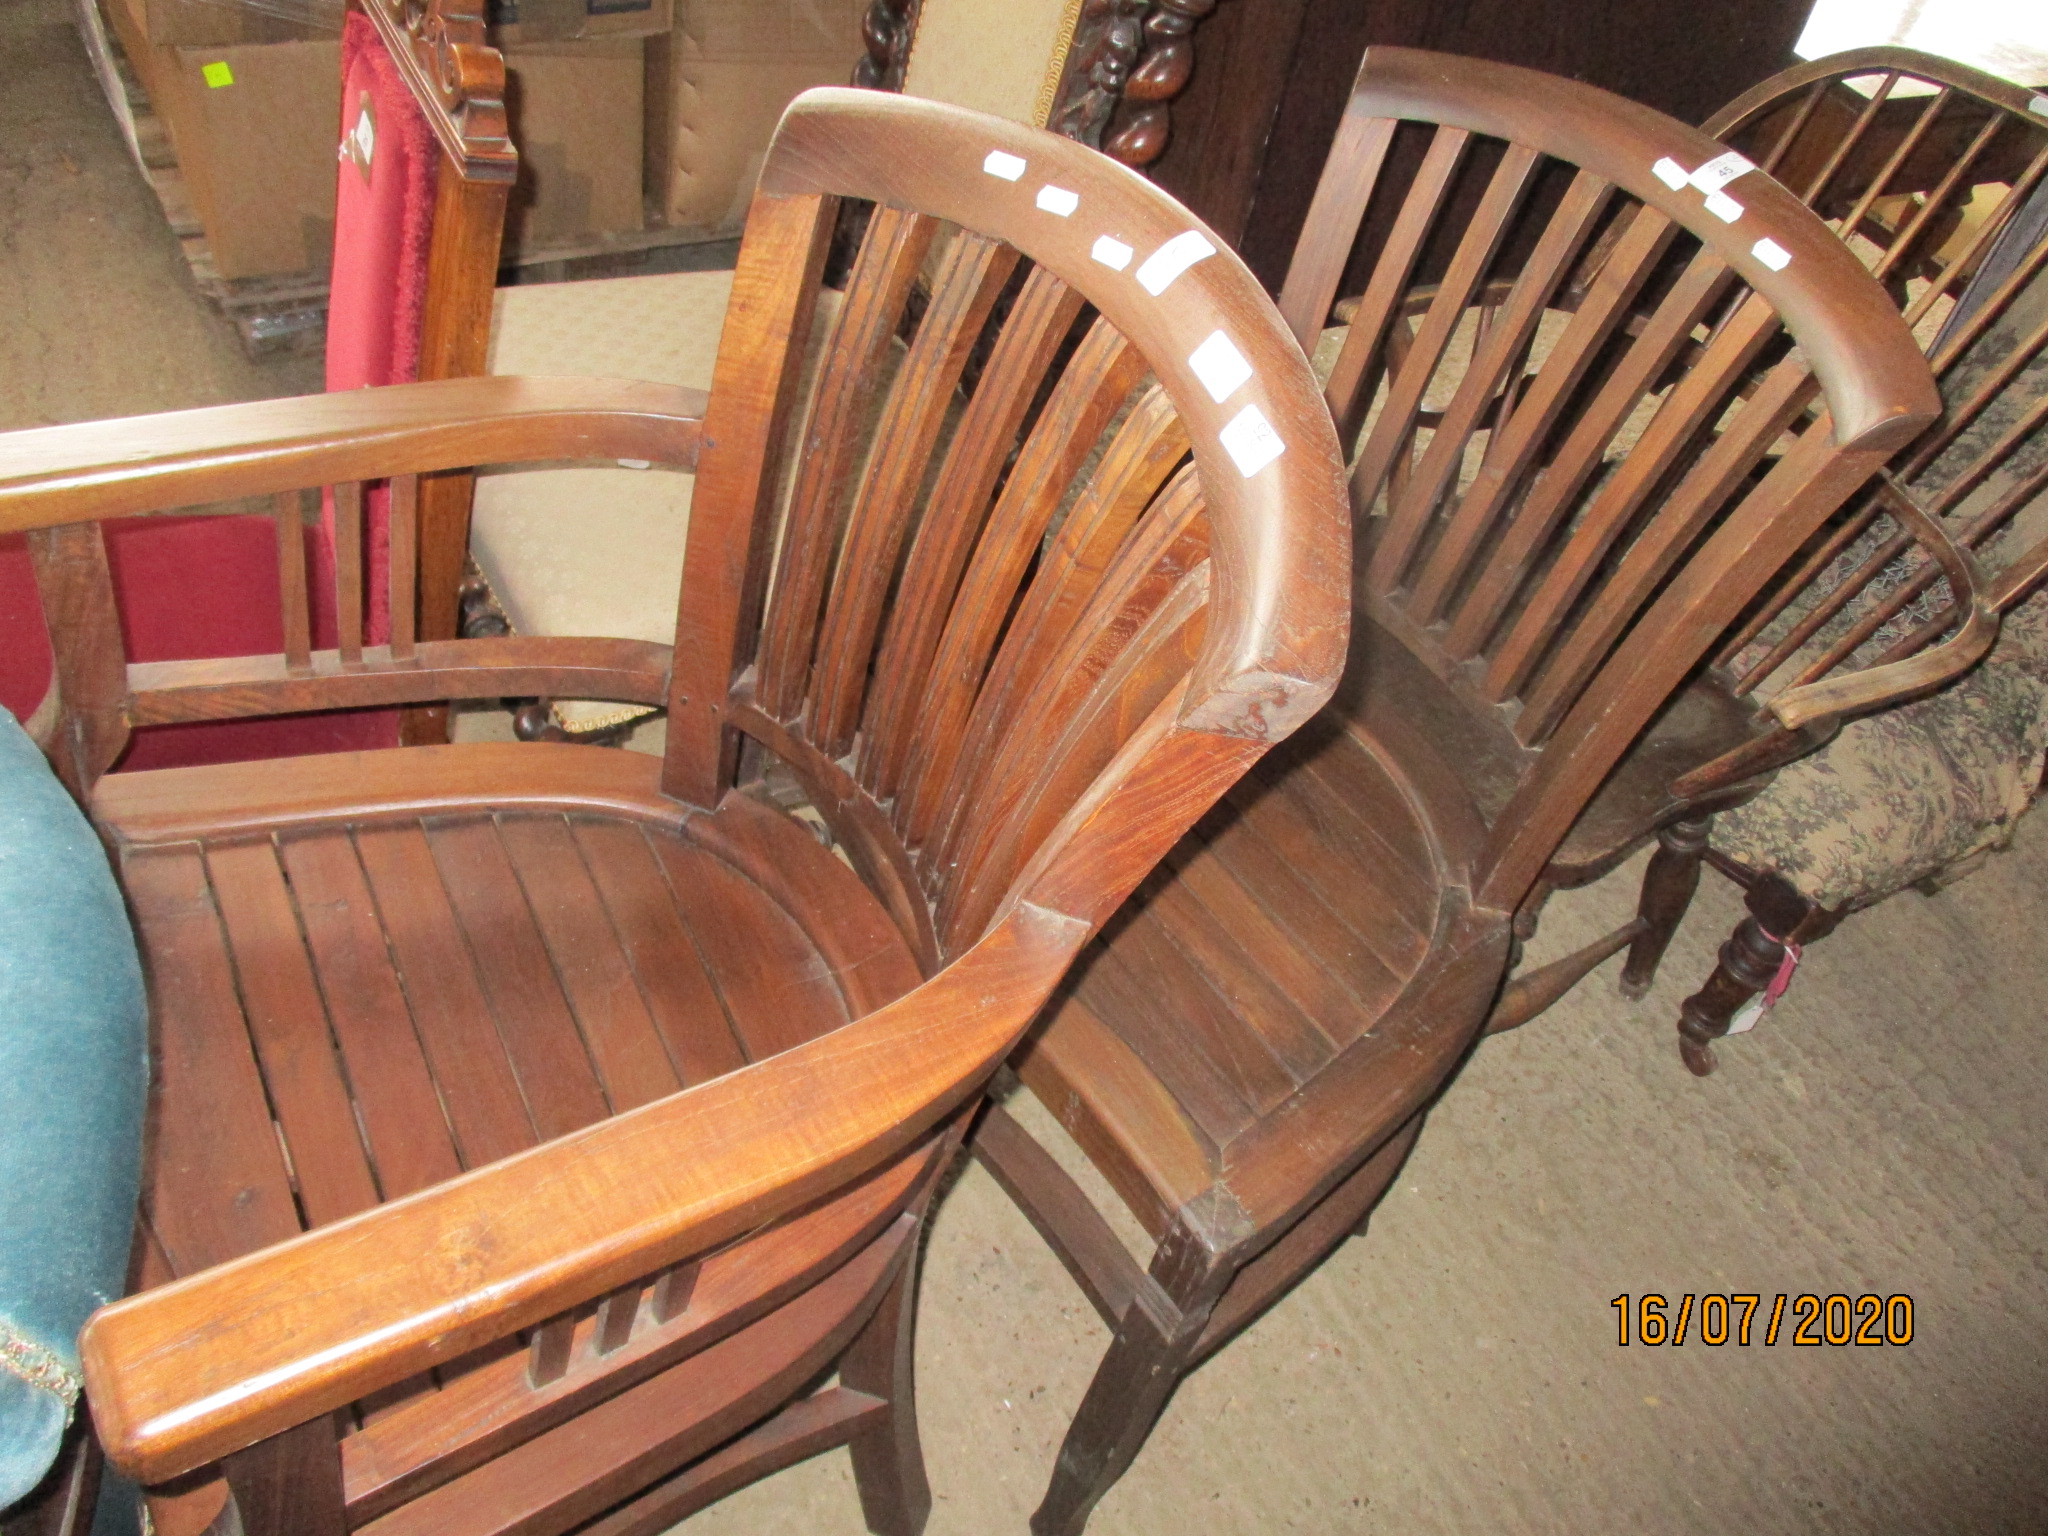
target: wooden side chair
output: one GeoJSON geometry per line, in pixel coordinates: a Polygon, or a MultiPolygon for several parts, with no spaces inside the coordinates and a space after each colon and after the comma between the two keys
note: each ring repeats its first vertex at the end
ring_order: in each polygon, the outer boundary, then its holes
{"type": "MultiPolygon", "coordinates": [[[[1059,1254],[1114,1335],[1067,1434],[1033,1531],[1070,1536],[1131,1462],[1177,1384],[1364,1223],[1491,1011],[1514,945],[1514,918],[1628,761],[1698,683],[1715,641],[1938,405],[1924,360],[1885,293],[1793,195],[1756,172],[1728,186],[1740,212],[1718,217],[1688,175],[1724,152],[1699,132],[1597,90],[1520,69],[1409,50],[1370,49],[1289,274],[1282,310],[1305,343],[1324,327],[1357,232],[1383,211],[1394,237],[1368,248],[1371,272],[1328,386],[1360,522],[1352,651],[1334,704],[1239,784],[1141,887],[1070,976],[1016,1060],[1021,1080],[1072,1134],[1157,1244],[1142,1267],[1045,1149],[999,1108],[985,1120],[976,1148],[1059,1254]]],[[[1797,728],[1754,721],[1752,703],[1730,698],[1731,748],[1797,728]]]]}
{"type": "MultiPolygon", "coordinates": [[[[927,1507],[910,1392],[910,1269],[919,1218],[971,1102],[1098,924],[1221,791],[1330,696],[1347,636],[1348,518],[1335,439],[1303,359],[1251,275],[1141,178],[1063,139],[927,102],[834,90],[800,98],[771,148],[746,231],[712,391],[578,379],[481,377],[0,436],[0,526],[32,530],[64,703],[46,747],[113,854],[149,977],[157,1065],[136,1294],[97,1313],[82,1338],[86,1394],[109,1460],[148,1487],[158,1531],[200,1531],[227,1507],[247,1532],[657,1531],[741,1483],[833,1444],[851,1444],[872,1528],[914,1533],[927,1507]],[[593,637],[427,641],[408,631],[421,477],[520,456],[644,460],[699,477],[675,645],[593,637]],[[392,481],[391,643],[311,649],[303,570],[283,562],[281,654],[153,666],[124,660],[102,550],[102,521],[229,494],[277,496],[279,526],[297,527],[302,487],[392,481]],[[101,777],[129,729],[147,721],[546,692],[667,705],[665,756],[479,742],[101,777]],[[791,411],[840,199],[873,203],[807,415],[791,411]],[[768,766],[793,773],[847,855],[842,861],[759,792],[768,766]],[[986,355],[950,438],[937,437],[975,351],[986,355]],[[910,315],[911,279],[943,248],[930,304],[910,315]]],[[[362,581],[345,545],[336,584],[362,581]]]]}
{"type": "Polygon", "coordinates": [[[2048,549],[2048,101],[1969,67],[1900,48],[1869,48],[1802,65],[1758,86],[1711,119],[1705,129],[1753,156],[1818,212],[1885,285],[1926,350],[1945,403],[1942,417],[1892,458],[1889,484],[1873,488],[1724,647],[1718,661],[1744,680],[1801,683],[1847,657],[1891,663],[1924,652],[1949,609],[1935,572],[1889,517],[1906,495],[1986,568],[1988,604],[2007,618],[1982,665],[1937,694],[1855,722],[1744,803],[1667,828],[1651,878],[1665,887],[1654,929],[1636,944],[1627,976],[1645,986],[1706,862],[1744,885],[1749,911],[1706,985],[1681,1006],[1680,1047],[1695,1072],[1712,1070],[1712,1045],[1761,992],[1780,995],[1799,947],[1828,933],[1849,913],[1906,887],[1937,888],[2004,841],[2039,790],[2048,731],[2048,599],[2033,598],[2048,549]]]}

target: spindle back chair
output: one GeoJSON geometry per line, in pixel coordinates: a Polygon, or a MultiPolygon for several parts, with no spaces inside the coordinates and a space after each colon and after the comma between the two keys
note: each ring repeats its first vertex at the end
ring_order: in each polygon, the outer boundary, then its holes
{"type": "MultiPolygon", "coordinates": [[[[1851,666],[1912,666],[1955,619],[1940,565],[1925,558],[1901,512],[1929,518],[1984,568],[1985,606],[2005,614],[2030,593],[2048,556],[2048,529],[2038,525],[2041,499],[2048,486],[2048,116],[2048,98],[1948,60],[1889,46],[1848,52],[1796,67],[1762,83],[1710,119],[1705,130],[1752,154],[1828,222],[1885,287],[1926,351],[1945,405],[1941,418],[1892,457],[1886,476],[1848,509],[1723,645],[1717,657],[1743,691],[1801,687],[1851,666]]],[[[1853,906],[1888,893],[1905,873],[1929,874],[1921,849],[1891,848],[1858,880],[1837,869],[1803,895],[1777,873],[1715,849],[1711,810],[1660,849],[1658,874],[1689,894],[1703,858],[1750,888],[1752,912],[1708,986],[1682,1006],[1680,1045],[1694,1071],[1712,1070],[1712,1040],[1727,1032],[1733,1013],[1778,969],[1787,943],[1821,937],[1853,906]]],[[[1749,859],[1783,837],[1784,795],[1772,788],[1740,820],[1769,824],[1772,833],[1732,840],[1749,859]]],[[[2009,663],[1995,650],[1986,668],[2032,665],[2020,644],[2009,663]]],[[[1631,968],[1647,984],[1662,942],[1631,968]]],[[[1807,813],[1813,841],[1828,837],[1828,818],[1807,813]]],[[[1676,901],[1659,916],[1666,935],[1686,905],[1676,901]]],[[[1833,731],[1807,732],[1807,746],[1827,750],[1833,731]]],[[[1893,696],[1917,699],[1925,684],[1893,696]]]]}
{"type": "MultiPolygon", "coordinates": [[[[1712,646],[1897,445],[1915,436],[1936,408],[1925,364],[1888,299],[1816,218],[1763,175],[1734,182],[1735,218],[1717,217],[1687,177],[1723,152],[1698,132],[1607,94],[1527,70],[1405,49],[1368,50],[1284,290],[1281,309],[1306,348],[1323,332],[1360,227],[1390,227],[1331,374],[1326,397],[1348,455],[1357,536],[1352,651],[1334,704],[1238,787],[1160,867],[1076,969],[1019,1060],[1020,1077],[1080,1143],[1159,1244],[1146,1271],[1016,1118],[992,1112],[976,1146],[1055,1247],[1116,1334],[1067,1435],[1034,1531],[1069,1536],[1135,1456],[1177,1381],[1291,1286],[1369,1213],[1488,1014],[1509,958],[1512,922],[1625,761],[1699,682],[1712,646]]],[[[1744,701],[1729,700],[1728,747],[1765,732],[1744,701]]],[[[1657,823],[1637,804],[1635,839],[1657,823]]]]}
{"type": "MultiPolygon", "coordinates": [[[[1133,173],[1065,140],[926,101],[823,90],[790,108],[765,165],[743,243],[712,393],[613,381],[482,377],[22,433],[0,439],[0,523],[33,531],[64,692],[50,751],[114,851],[149,962],[160,1065],[138,1294],[99,1312],[84,1336],[88,1400],[112,1463],[150,1486],[160,1529],[198,1529],[234,1494],[244,1529],[427,1531],[657,1530],[739,1483],[826,1446],[850,1442],[874,1528],[914,1532],[926,1506],[909,1390],[908,1265],[918,1218],[967,1105],[1085,940],[1218,792],[1328,697],[1346,642],[1347,521],[1335,444],[1308,368],[1249,273],[1177,205],[1133,173]],[[283,654],[152,666],[124,662],[95,520],[229,494],[277,495],[279,528],[295,528],[304,487],[391,479],[396,549],[418,508],[414,476],[520,459],[636,458],[698,474],[675,647],[606,638],[393,639],[310,648],[303,569],[282,541],[283,654]],[[101,778],[135,722],[525,692],[667,704],[666,756],[480,742],[101,778]],[[875,203],[804,420],[792,408],[841,199],[875,203]],[[757,792],[771,762],[791,769],[850,856],[852,869],[757,792]],[[922,315],[906,313],[910,282],[932,260],[937,276],[922,315]],[[989,362],[963,387],[964,360],[983,341],[989,362]],[[798,1395],[837,1360],[839,1387],[798,1395]]],[[[412,562],[392,559],[393,615],[408,614],[412,562]]]]}

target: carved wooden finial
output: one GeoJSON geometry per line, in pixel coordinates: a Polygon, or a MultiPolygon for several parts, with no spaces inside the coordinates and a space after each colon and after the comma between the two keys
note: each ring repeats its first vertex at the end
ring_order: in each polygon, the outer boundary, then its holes
{"type": "Polygon", "coordinates": [[[462,166],[466,180],[512,181],[518,160],[510,141],[505,108],[506,82],[502,54],[487,41],[482,0],[359,0],[447,153],[462,166]]]}

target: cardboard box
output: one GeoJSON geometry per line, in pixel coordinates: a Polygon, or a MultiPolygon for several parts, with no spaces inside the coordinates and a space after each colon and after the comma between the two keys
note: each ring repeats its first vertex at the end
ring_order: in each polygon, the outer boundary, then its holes
{"type": "Polygon", "coordinates": [[[343,0],[143,0],[144,26],[149,42],[157,45],[217,47],[261,43],[339,38],[343,23],[343,0]]]}
{"type": "Polygon", "coordinates": [[[642,228],[645,220],[642,188],[644,55],[643,39],[627,38],[570,44],[530,45],[506,48],[510,132],[520,157],[519,178],[508,207],[505,247],[508,256],[642,228]]]}
{"type": "Polygon", "coordinates": [[[666,224],[734,230],[742,225],[772,130],[791,98],[816,85],[846,85],[864,49],[860,28],[866,0],[680,0],[676,29],[648,44],[647,188],[659,219],[666,224]]]}
{"type": "Polygon", "coordinates": [[[180,165],[218,273],[228,279],[326,270],[331,263],[340,108],[340,42],[300,41],[232,47],[173,49],[161,111],[167,118],[180,165]]]}
{"type": "Polygon", "coordinates": [[[148,41],[149,0],[110,0],[102,9],[172,141],[182,178],[218,273],[225,279],[326,272],[331,263],[340,100],[339,39],[189,48],[157,46],[148,41]]]}
{"type": "Polygon", "coordinates": [[[646,36],[668,32],[672,24],[674,0],[486,0],[486,24],[491,42],[502,48],[534,43],[646,36]]]}

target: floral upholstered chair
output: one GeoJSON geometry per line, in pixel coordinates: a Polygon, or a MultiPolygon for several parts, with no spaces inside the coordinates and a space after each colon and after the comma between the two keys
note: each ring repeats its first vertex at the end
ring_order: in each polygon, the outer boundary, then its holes
{"type": "MultiPolygon", "coordinates": [[[[1709,983],[1681,1005],[1681,1050],[1696,1073],[1712,1070],[1712,1039],[1751,1026],[1788,983],[1803,945],[1828,933],[1848,914],[1911,886],[1930,893],[1970,872],[2006,842],[2041,789],[2048,744],[2048,596],[2036,591],[2048,561],[2048,102],[1959,65],[1898,49],[1869,49],[1800,67],[1729,107],[1708,129],[1777,156],[1794,186],[1806,138],[1836,110],[1849,135],[1833,170],[1818,170],[1805,195],[1826,216],[1829,199],[1852,205],[1840,220],[1900,299],[1934,363],[1946,415],[1893,463],[1898,486],[1975,554],[2003,629],[1984,662],[1939,693],[1853,722],[1822,750],[1784,767],[1762,793],[1713,819],[1702,857],[1746,887],[1749,915],[1723,947],[1709,983]],[[1906,197],[1915,145],[1960,138],[1937,183],[1906,197]],[[1875,171],[1858,176],[1858,150],[1875,171]]],[[[1738,672],[1762,659],[1788,676],[1821,650],[1855,644],[1879,661],[1908,651],[1946,620],[1925,560],[1885,546],[1874,529],[1844,544],[1796,603],[1732,662],[1738,672]],[[1785,657],[1783,638],[1822,615],[1834,589],[1882,590],[1882,626],[1852,635],[1842,615],[1827,617],[1785,657]]]]}

